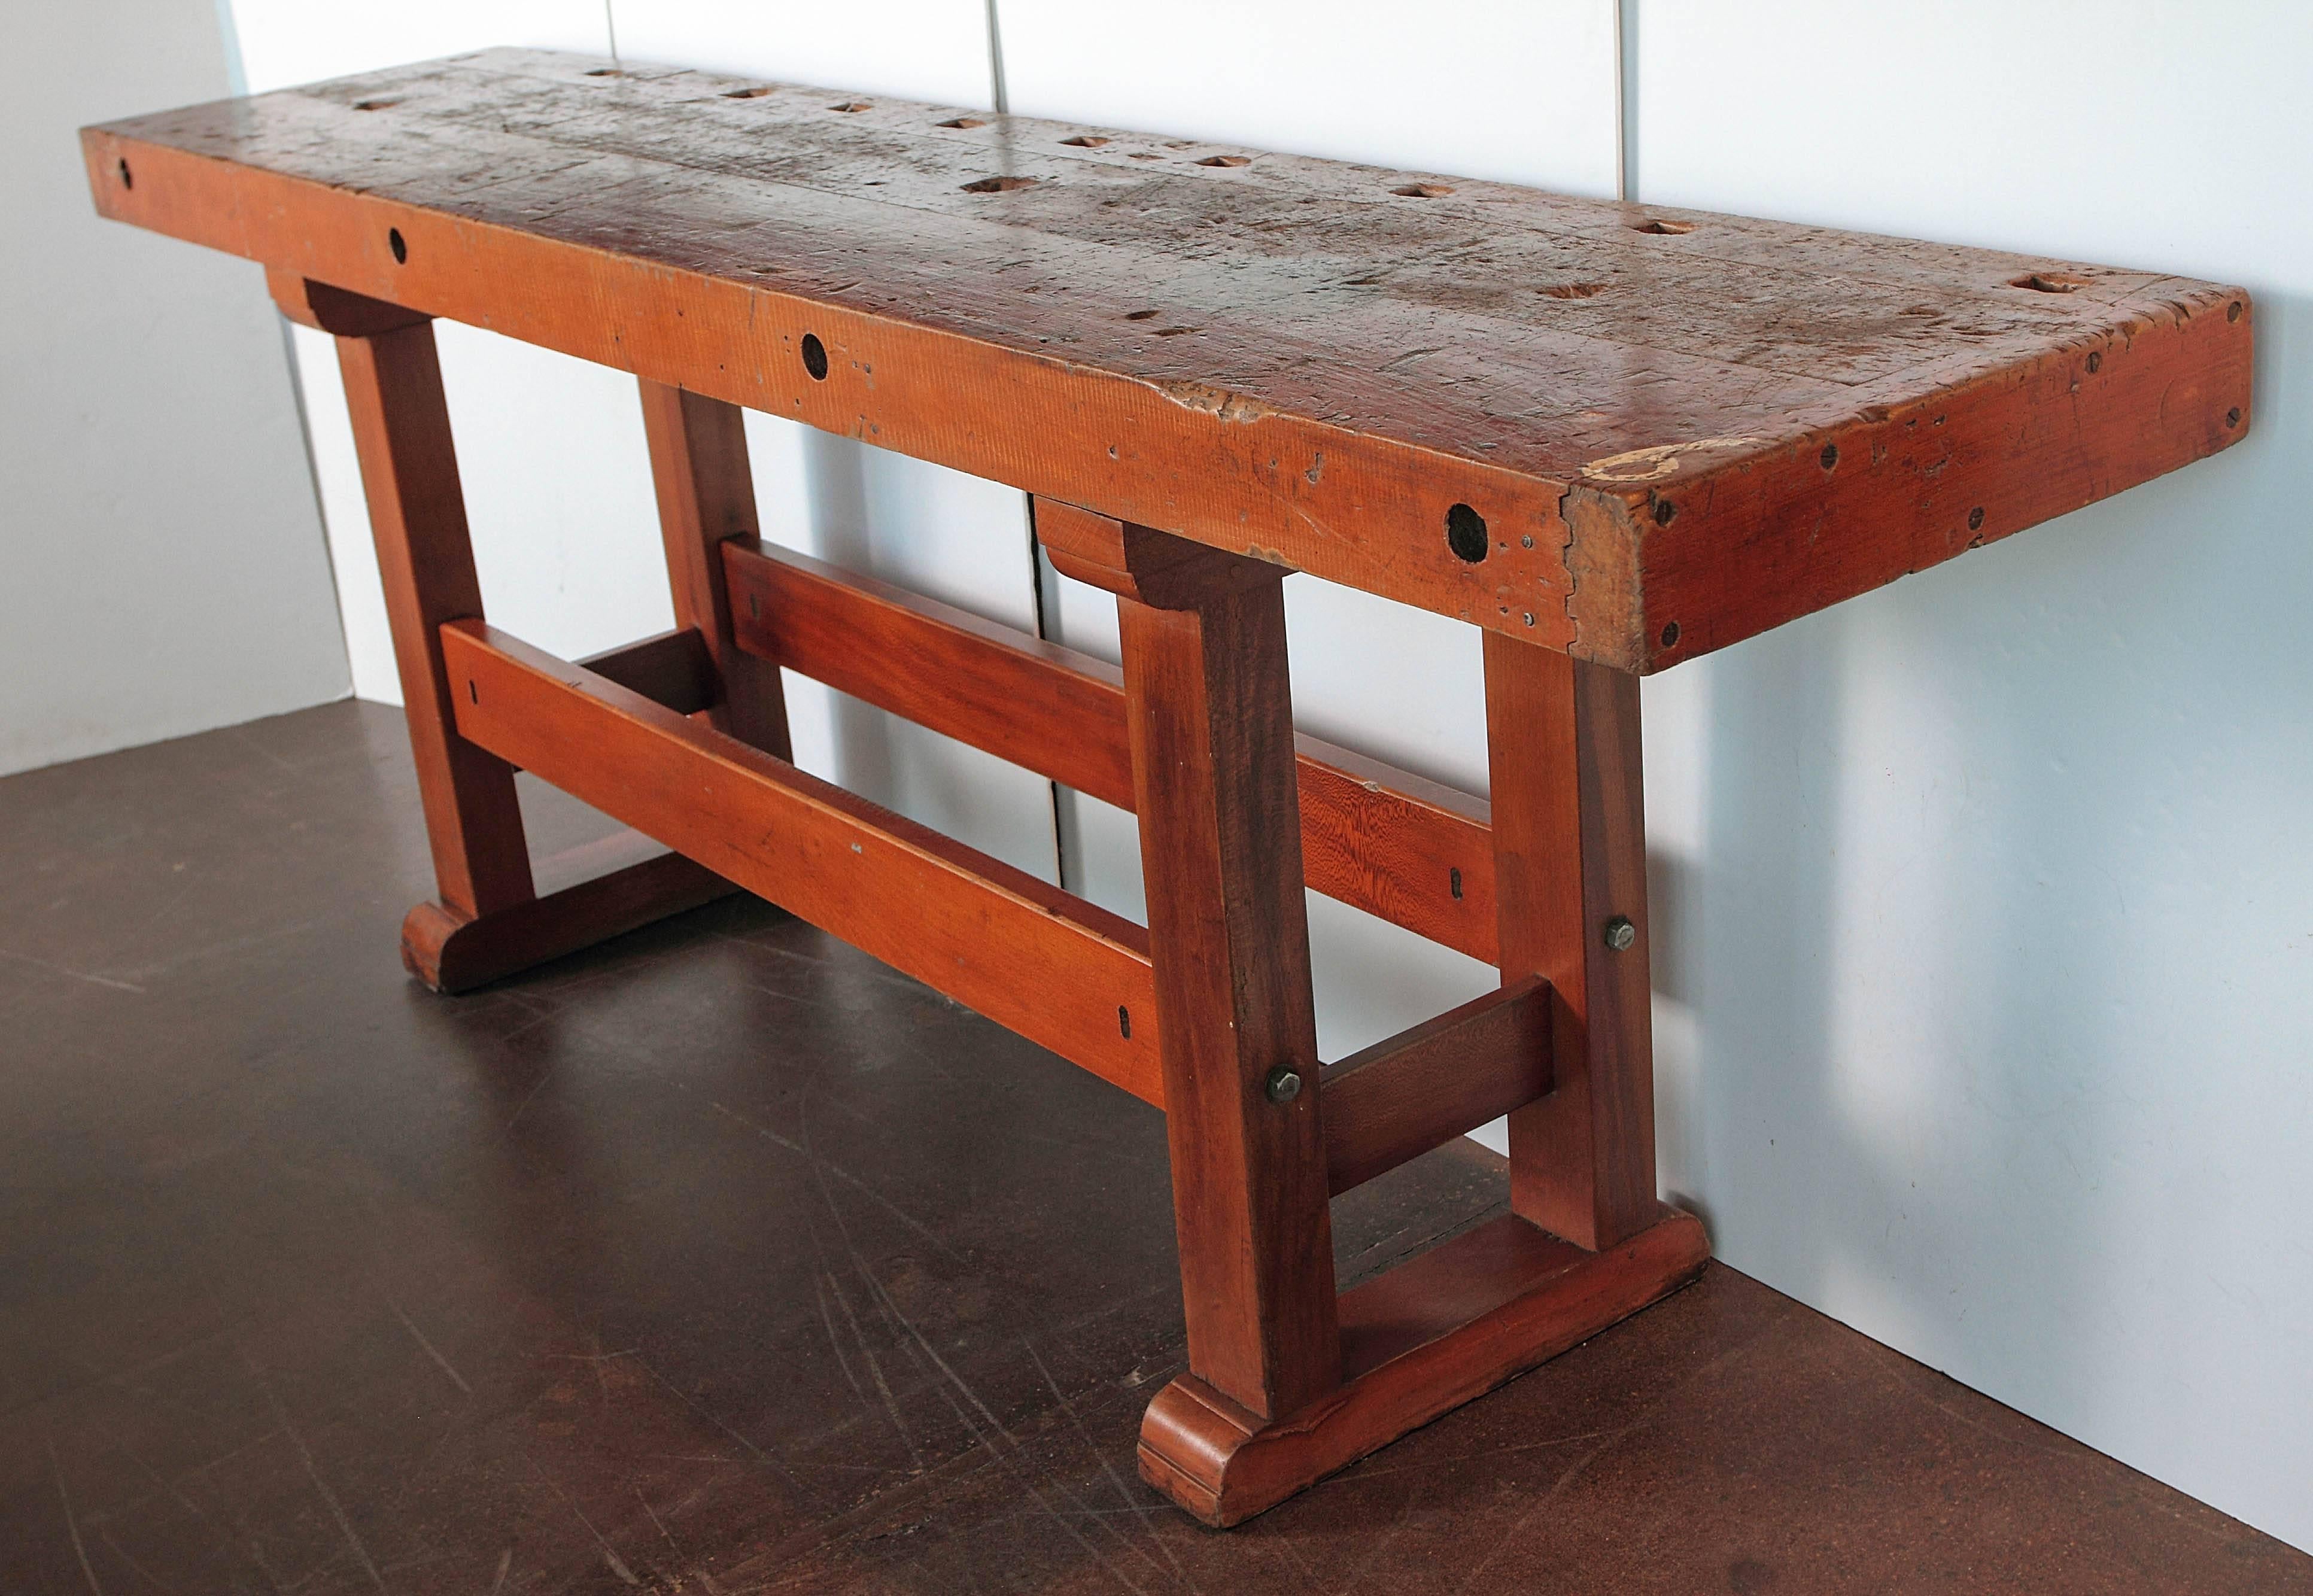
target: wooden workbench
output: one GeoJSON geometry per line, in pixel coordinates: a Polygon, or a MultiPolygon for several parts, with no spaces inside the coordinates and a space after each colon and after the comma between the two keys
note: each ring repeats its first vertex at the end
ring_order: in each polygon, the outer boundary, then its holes
{"type": "Polygon", "coordinates": [[[104,214],[260,261],[286,314],[338,336],[435,856],[439,895],[404,924],[410,969],[444,991],[474,987],[740,886],[760,892],[1167,1110],[1192,1368],[1150,1405],[1142,1473],[1209,1522],[1232,1523],[1651,1302],[1700,1269],[1707,1242],[1656,1190],[1637,680],[2216,452],[2247,430],[2252,316],[2240,291],[2171,277],[1678,211],[587,57],[496,51],[88,129],[83,142],[104,214]],[[431,330],[442,315],[638,374],[679,627],[586,662],[549,658],[483,619],[431,330]],[[781,415],[1024,488],[1053,565],[1119,596],[1122,671],[761,542],[740,408],[781,415]],[[780,670],[819,680],[1139,813],[1149,907],[1146,930],[799,771],[789,763],[780,670]],[[1484,627],[1491,804],[1291,733],[1280,579],[1297,569],[1484,627]],[[1499,991],[1332,1065],[1315,1057],[1304,883],[1500,967],[1499,991]],[[1327,1198],[1507,1111],[1516,1212],[1337,1296],[1327,1198]],[[517,767],[568,789],[673,852],[532,864],[513,791],[517,767]]]}

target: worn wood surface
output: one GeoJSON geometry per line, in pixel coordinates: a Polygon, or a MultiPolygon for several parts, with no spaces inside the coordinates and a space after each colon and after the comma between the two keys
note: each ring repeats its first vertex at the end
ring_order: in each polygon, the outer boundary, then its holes
{"type": "Polygon", "coordinates": [[[536,52],[497,51],[94,127],[84,136],[91,183],[104,213],[387,302],[435,312],[1357,586],[1623,669],[1651,670],[1728,644],[2222,449],[2250,425],[2250,307],[2240,291],[2177,277],[1653,207],[693,72],[536,52]]]}
{"type": "MultiPolygon", "coordinates": [[[[1113,665],[931,600],[754,539],[725,543],[737,647],[1126,810],[1134,806],[1122,672],[1113,665]]],[[[1487,802],[1305,735],[1295,737],[1305,873],[1309,887],[1490,963],[1498,945],[1487,802]]]]}

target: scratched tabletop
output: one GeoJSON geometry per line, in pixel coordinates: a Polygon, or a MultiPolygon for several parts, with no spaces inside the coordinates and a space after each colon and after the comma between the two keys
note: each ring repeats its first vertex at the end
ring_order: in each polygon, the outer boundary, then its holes
{"type": "Polygon", "coordinates": [[[92,189],[104,213],[348,290],[486,328],[1306,571],[1630,670],[1652,670],[1707,652],[2217,452],[2247,430],[2252,315],[2240,290],[2157,274],[1613,201],[849,92],[553,53],[496,50],[114,123],[84,135],[92,189]]]}

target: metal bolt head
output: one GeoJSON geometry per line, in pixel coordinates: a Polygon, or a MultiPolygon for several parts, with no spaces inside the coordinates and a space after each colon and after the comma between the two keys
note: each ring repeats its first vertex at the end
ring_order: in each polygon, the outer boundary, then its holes
{"type": "Polygon", "coordinates": [[[1628,916],[1617,916],[1609,919],[1605,925],[1603,935],[1605,945],[1611,950],[1618,952],[1627,951],[1634,945],[1637,939],[1637,928],[1628,916]]]}
{"type": "Polygon", "coordinates": [[[1291,1067],[1280,1065],[1270,1072],[1265,1082],[1265,1092],[1270,1101],[1280,1104],[1292,1101],[1299,1095],[1303,1084],[1301,1075],[1291,1067]]]}

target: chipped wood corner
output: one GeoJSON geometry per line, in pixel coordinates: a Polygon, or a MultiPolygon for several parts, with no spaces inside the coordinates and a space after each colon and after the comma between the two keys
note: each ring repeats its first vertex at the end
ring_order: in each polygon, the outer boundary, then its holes
{"type": "Polygon", "coordinates": [[[1651,493],[1610,490],[1577,483],[1561,496],[1560,509],[1566,531],[1565,564],[1568,586],[1563,603],[1572,633],[1566,651],[1577,657],[1618,670],[1644,673],[1659,667],[1649,647],[1641,583],[1641,547],[1651,493]]]}

